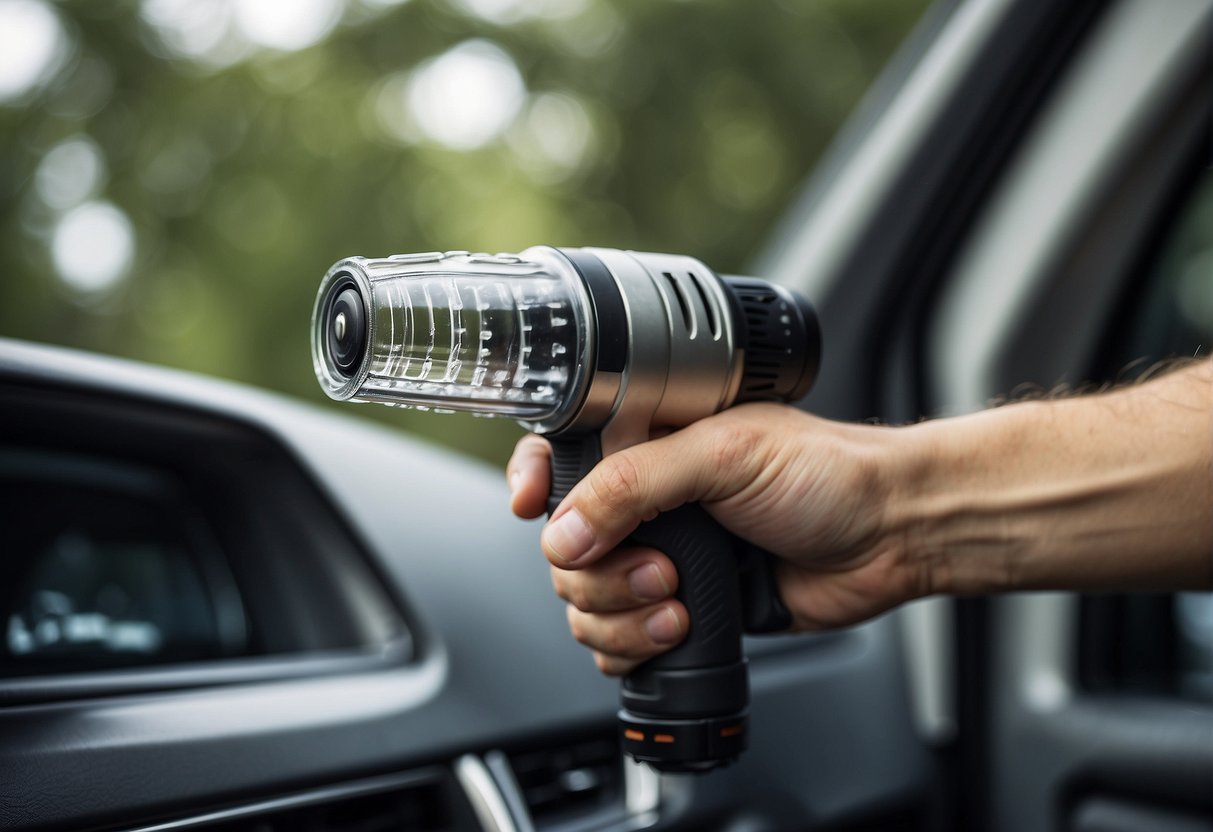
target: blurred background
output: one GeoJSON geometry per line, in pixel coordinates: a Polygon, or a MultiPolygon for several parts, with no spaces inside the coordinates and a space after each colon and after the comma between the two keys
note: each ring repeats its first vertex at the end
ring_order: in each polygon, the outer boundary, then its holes
{"type": "MultiPolygon", "coordinates": [[[[534,244],[597,245],[691,253],[721,271],[743,271],[835,132],[924,9],[926,0],[410,0],[151,0],[109,3],[0,0],[0,336],[54,343],[217,375],[331,406],[314,381],[308,346],[308,322],[318,282],[329,265],[345,256],[439,250],[516,251],[534,244]]],[[[485,422],[384,408],[363,406],[356,411],[501,464],[521,430],[509,422],[485,422]]]]}

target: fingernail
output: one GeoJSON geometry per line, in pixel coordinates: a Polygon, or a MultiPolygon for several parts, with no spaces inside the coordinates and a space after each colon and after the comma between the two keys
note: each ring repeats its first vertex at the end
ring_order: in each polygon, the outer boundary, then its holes
{"type": "Polygon", "coordinates": [[[571,509],[547,525],[543,533],[543,542],[549,551],[560,560],[569,564],[574,563],[588,552],[594,543],[594,537],[592,531],[576,509],[571,509]]]}
{"type": "Polygon", "coordinates": [[[633,569],[627,576],[627,581],[632,592],[638,600],[653,601],[667,597],[670,593],[670,589],[660,570],[655,564],[649,563],[633,569]]]}
{"type": "Polygon", "coordinates": [[[509,475],[508,482],[511,493],[517,492],[521,481],[521,472],[515,471],[509,475]]]}
{"type": "Polygon", "coordinates": [[[677,617],[671,608],[664,607],[648,617],[645,622],[645,627],[651,639],[658,644],[671,644],[677,641],[682,633],[682,627],[677,617]]]}

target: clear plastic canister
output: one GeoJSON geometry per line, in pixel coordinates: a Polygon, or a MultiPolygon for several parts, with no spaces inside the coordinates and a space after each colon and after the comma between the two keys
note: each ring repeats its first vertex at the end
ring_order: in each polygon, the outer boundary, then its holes
{"type": "Polygon", "coordinates": [[[486,255],[458,252],[399,255],[382,259],[348,258],[331,267],[320,287],[312,320],[312,353],[316,375],[329,397],[341,400],[377,401],[401,406],[468,411],[537,423],[553,421],[577,405],[584,391],[589,301],[582,281],[565,258],[553,249],[538,247],[519,254],[486,255]]]}

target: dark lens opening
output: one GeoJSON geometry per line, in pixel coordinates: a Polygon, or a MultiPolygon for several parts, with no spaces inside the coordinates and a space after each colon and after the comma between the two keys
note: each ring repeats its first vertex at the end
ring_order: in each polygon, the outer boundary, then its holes
{"type": "Polygon", "coordinates": [[[355,284],[348,280],[336,284],[330,294],[324,321],[327,351],[337,370],[345,377],[353,376],[363,354],[366,341],[366,321],[364,307],[361,296],[355,284]]]}

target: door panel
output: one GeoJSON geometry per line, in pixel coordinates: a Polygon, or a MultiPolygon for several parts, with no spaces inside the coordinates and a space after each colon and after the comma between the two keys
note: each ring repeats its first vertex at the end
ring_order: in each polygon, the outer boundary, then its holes
{"type": "MultiPolygon", "coordinates": [[[[1125,303],[1153,273],[1149,267],[1180,195],[1190,192],[1207,162],[1210,82],[1208,43],[1213,4],[1193,1],[1176,3],[1122,2],[1108,8],[1020,148],[962,251],[939,304],[930,347],[935,404],[951,411],[971,410],[1026,383],[1046,391],[1061,383],[1115,380],[1125,362],[1115,357],[1132,329],[1124,319],[1125,303]]],[[[990,829],[1116,829],[1146,817],[1161,824],[1137,828],[1180,828],[1213,812],[1213,706],[1163,697],[1090,690],[1081,681],[1081,599],[1074,594],[1033,594],[999,599],[990,606],[990,650],[964,672],[989,675],[983,710],[989,726],[990,829]]],[[[1165,347],[1140,347],[1150,360],[1165,356],[1165,347]]]]}

